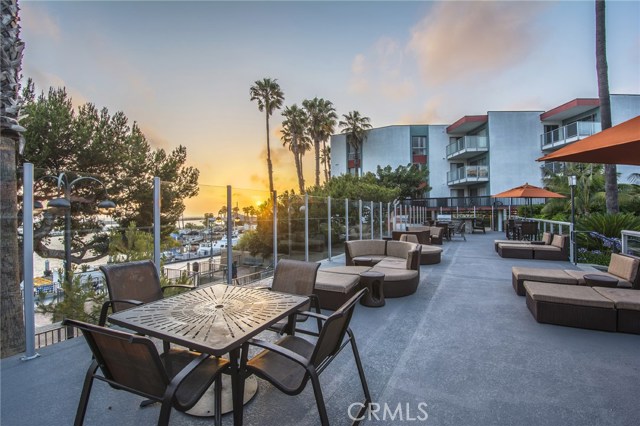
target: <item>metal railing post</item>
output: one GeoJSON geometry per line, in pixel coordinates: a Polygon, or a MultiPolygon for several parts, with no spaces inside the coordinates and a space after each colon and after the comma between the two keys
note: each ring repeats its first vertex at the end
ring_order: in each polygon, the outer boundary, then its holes
{"type": "Polygon", "coordinates": [[[277,263],[278,256],[277,241],[278,236],[277,231],[277,219],[278,221],[277,212],[277,191],[275,191],[271,194],[273,198],[273,222],[272,226],[273,236],[273,269],[274,271],[277,263]]]}
{"type": "Polygon", "coordinates": [[[328,228],[327,226],[328,232],[327,240],[328,242],[328,260],[331,261],[332,255],[332,230],[331,209],[331,196],[327,196],[327,210],[328,228]]]}
{"type": "Polygon", "coordinates": [[[348,241],[349,241],[349,233],[350,235],[349,228],[349,218],[348,220],[349,212],[349,202],[348,198],[346,199],[345,200],[345,221],[346,235],[345,240],[348,241]]]}
{"type": "Polygon", "coordinates": [[[227,227],[226,231],[227,239],[227,284],[232,284],[233,280],[233,249],[232,245],[233,231],[232,201],[232,187],[229,185],[227,185],[227,227]]]}
{"type": "Polygon", "coordinates": [[[359,230],[359,239],[361,240],[363,239],[362,230],[362,201],[360,198],[358,201],[358,212],[359,218],[358,216],[359,230]]]}
{"type": "Polygon", "coordinates": [[[32,163],[24,163],[23,174],[23,272],[24,313],[25,333],[25,342],[26,354],[20,359],[24,361],[33,359],[39,356],[35,351],[35,326],[34,297],[33,248],[33,215],[34,199],[33,195],[34,173],[34,168],[32,163]]]}
{"type": "Polygon", "coordinates": [[[160,177],[153,177],[153,236],[154,234],[153,252],[155,267],[159,277],[161,276],[160,265],[161,265],[160,242],[160,234],[161,223],[160,219],[161,215],[161,182],[160,177]]]}
{"type": "Polygon", "coordinates": [[[374,205],[373,201],[370,201],[370,222],[371,238],[373,241],[374,237],[374,210],[373,205],[374,205]]]}
{"type": "Polygon", "coordinates": [[[305,194],[304,203],[305,210],[304,227],[304,235],[305,255],[305,261],[309,261],[309,217],[308,194],[305,194]]]}

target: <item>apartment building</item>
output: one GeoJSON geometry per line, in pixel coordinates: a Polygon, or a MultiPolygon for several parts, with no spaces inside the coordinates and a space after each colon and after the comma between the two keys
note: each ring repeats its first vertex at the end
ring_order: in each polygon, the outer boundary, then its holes
{"type": "MultiPolygon", "coordinates": [[[[377,166],[397,166],[411,163],[428,165],[430,190],[424,197],[470,197],[494,194],[526,182],[541,186],[545,167],[557,171],[562,171],[563,163],[541,163],[534,161],[543,155],[600,131],[599,99],[576,99],[545,111],[490,111],[483,115],[467,115],[450,125],[396,125],[371,129],[365,142],[356,154],[343,133],[331,136],[331,175],[350,173],[376,172],[377,166]]],[[[612,124],[616,125],[640,114],[640,95],[611,95],[612,124]]],[[[621,182],[628,182],[630,173],[640,173],[640,167],[628,166],[618,166],[621,182]]]]}

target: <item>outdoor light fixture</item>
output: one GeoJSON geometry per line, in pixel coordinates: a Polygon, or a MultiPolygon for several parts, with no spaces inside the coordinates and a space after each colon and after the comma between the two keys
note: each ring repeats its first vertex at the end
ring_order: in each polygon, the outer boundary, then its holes
{"type": "MultiPolygon", "coordinates": [[[[52,199],[46,204],[50,208],[60,208],[65,210],[65,227],[64,240],[65,262],[64,266],[65,280],[69,281],[72,272],[71,261],[71,191],[75,184],[84,180],[91,180],[97,182],[104,188],[106,197],[108,194],[106,187],[103,182],[96,178],[88,176],[86,177],[81,176],[70,181],[65,173],[61,173],[57,176],[51,175],[44,175],[43,178],[51,178],[57,180],[58,189],[62,189],[64,193],[63,197],[52,199]]],[[[116,207],[115,203],[108,199],[99,202],[97,207],[100,209],[112,209],[116,207]]]]}
{"type": "Polygon", "coordinates": [[[576,258],[577,254],[575,248],[575,216],[574,195],[574,191],[577,184],[577,177],[574,175],[568,177],[568,183],[570,187],[571,207],[571,220],[572,228],[570,238],[571,242],[572,254],[572,262],[576,265],[576,258]]]}

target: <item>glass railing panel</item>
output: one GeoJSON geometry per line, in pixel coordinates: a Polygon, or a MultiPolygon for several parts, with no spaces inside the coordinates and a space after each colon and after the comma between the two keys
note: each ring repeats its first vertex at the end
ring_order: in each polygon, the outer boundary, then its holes
{"type": "Polygon", "coordinates": [[[283,196],[279,198],[278,219],[278,250],[279,256],[291,259],[301,260],[305,260],[305,201],[304,196],[295,195],[283,196]]]}
{"type": "Polygon", "coordinates": [[[360,232],[359,209],[359,205],[357,200],[348,200],[347,230],[349,240],[360,240],[360,232]]]}
{"type": "Polygon", "coordinates": [[[344,245],[347,233],[347,220],[345,216],[345,199],[331,199],[331,212],[332,222],[331,226],[332,232],[331,244],[332,252],[332,256],[337,256],[344,253],[344,245]]]}
{"type": "Polygon", "coordinates": [[[308,239],[309,253],[309,261],[318,261],[328,257],[328,249],[327,245],[328,239],[328,208],[327,199],[323,197],[310,197],[308,199],[309,212],[308,219],[309,235],[308,239]]]}

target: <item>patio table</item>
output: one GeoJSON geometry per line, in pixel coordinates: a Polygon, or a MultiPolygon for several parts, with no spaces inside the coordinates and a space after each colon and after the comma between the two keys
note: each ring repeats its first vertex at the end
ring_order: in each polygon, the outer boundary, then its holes
{"type": "Polygon", "coordinates": [[[140,333],[167,341],[201,352],[217,356],[230,354],[234,420],[235,425],[242,425],[242,403],[243,395],[238,395],[240,387],[239,360],[241,349],[244,343],[270,326],[288,316],[292,328],[293,314],[308,302],[308,297],[275,292],[267,290],[219,284],[201,288],[113,314],[109,318],[111,323],[140,333]]]}

